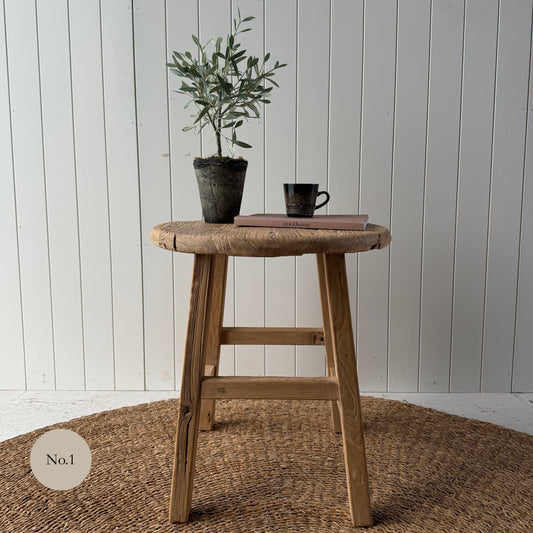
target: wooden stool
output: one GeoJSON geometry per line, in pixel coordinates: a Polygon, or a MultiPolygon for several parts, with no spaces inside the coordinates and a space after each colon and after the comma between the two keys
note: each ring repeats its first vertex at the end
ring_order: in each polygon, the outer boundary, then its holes
{"type": "Polygon", "coordinates": [[[390,244],[391,236],[386,228],[369,224],[366,231],[306,230],[291,228],[249,228],[195,221],[165,223],[152,228],[151,239],[154,244],[168,250],[195,254],[178,419],[170,505],[170,522],[187,522],[190,513],[198,429],[210,430],[213,426],[216,399],[262,399],[331,400],[335,431],[342,431],[349,501],[352,520],[355,526],[372,526],[361,411],[344,254],[382,248],[390,244]],[[226,276],[228,256],[267,257],[303,255],[307,253],[316,254],[323,321],[323,328],[222,328],[226,276]],[[325,345],[329,377],[304,378],[296,377],[218,377],[220,344],[275,345],[325,345]]]}

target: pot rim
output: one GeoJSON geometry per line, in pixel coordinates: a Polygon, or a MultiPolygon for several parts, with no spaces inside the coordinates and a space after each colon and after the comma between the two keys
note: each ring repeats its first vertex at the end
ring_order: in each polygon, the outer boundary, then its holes
{"type": "Polygon", "coordinates": [[[248,164],[248,160],[241,158],[236,158],[224,157],[220,158],[215,156],[211,156],[206,158],[200,158],[198,157],[193,160],[193,164],[194,168],[204,168],[212,166],[229,167],[240,169],[246,168],[248,164]]]}

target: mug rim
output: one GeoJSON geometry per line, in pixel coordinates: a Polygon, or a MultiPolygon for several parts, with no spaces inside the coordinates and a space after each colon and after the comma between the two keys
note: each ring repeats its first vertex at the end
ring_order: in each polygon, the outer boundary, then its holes
{"type": "Polygon", "coordinates": [[[316,183],[285,183],[282,185],[287,186],[320,186],[320,184],[316,183]]]}

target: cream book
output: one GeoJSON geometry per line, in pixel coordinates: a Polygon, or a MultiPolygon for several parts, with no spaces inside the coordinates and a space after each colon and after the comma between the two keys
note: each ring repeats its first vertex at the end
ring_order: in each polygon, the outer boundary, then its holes
{"type": "Polygon", "coordinates": [[[269,227],[301,228],[308,229],[357,230],[362,231],[366,229],[369,217],[367,214],[339,215],[316,215],[312,217],[291,217],[281,214],[255,214],[251,215],[239,215],[234,218],[234,224],[238,226],[269,227]]]}

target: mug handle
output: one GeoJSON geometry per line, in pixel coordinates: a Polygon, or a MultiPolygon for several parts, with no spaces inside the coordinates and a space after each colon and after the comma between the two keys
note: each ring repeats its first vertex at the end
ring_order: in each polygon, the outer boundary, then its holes
{"type": "Polygon", "coordinates": [[[329,202],[330,198],[330,196],[328,192],[324,191],[321,191],[317,193],[317,198],[321,195],[325,195],[327,196],[326,200],[321,203],[315,207],[315,211],[316,210],[324,206],[329,202]]]}

